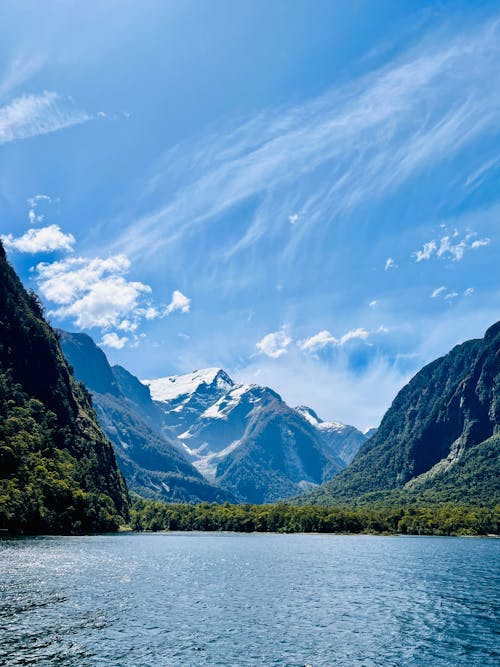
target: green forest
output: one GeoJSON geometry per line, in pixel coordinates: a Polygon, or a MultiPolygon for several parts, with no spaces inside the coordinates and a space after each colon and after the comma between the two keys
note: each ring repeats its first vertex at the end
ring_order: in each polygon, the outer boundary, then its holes
{"type": "Polygon", "coordinates": [[[170,504],[136,498],[132,506],[130,528],[139,531],[222,531],[295,533],[299,532],[318,533],[365,533],[421,535],[480,535],[499,534],[500,506],[492,508],[450,504],[421,506],[413,505],[402,507],[329,507],[308,505],[300,506],[283,503],[261,505],[243,504],[239,505],[229,504],[202,503],[197,505],[183,504],[170,504]]]}

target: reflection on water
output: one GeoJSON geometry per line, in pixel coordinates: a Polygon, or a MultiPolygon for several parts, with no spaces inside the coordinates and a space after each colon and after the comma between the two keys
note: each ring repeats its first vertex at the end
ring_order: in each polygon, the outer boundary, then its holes
{"type": "Polygon", "coordinates": [[[90,537],[49,537],[0,540],[0,665],[135,666],[163,666],[356,667],[497,667],[500,663],[497,635],[500,541],[482,539],[189,533],[144,535],[130,534],[90,537]]]}

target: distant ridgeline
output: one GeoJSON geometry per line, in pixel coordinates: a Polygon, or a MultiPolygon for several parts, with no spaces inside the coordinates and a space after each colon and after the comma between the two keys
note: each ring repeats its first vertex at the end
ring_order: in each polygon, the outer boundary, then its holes
{"type": "Polygon", "coordinates": [[[58,337],[44,319],[41,305],[36,295],[26,291],[8,261],[0,241],[0,528],[19,533],[75,533],[114,530],[128,518],[128,498],[126,486],[117,466],[113,449],[100,427],[86,389],[74,379],[59,346],[58,337]]]}
{"type": "Polygon", "coordinates": [[[471,340],[455,347],[445,356],[425,366],[398,394],[383,419],[377,433],[363,445],[348,468],[331,480],[300,499],[302,503],[335,504],[349,503],[353,504],[384,503],[399,504],[449,502],[491,506],[500,503],[500,321],[488,329],[483,339],[471,340]]]}

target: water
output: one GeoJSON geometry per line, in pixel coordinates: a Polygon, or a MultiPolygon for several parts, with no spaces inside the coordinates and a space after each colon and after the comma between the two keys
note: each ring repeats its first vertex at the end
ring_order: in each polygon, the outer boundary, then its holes
{"type": "Polygon", "coordinates": [[[183,534],[128,534],[93,537],[49,537],[0,540],[0,665],[135,666],[211,666],[414,667],[499,666],[498,628],[499,541],[483,539],[419,538],[356,536],[187,533],[183,534]]]}

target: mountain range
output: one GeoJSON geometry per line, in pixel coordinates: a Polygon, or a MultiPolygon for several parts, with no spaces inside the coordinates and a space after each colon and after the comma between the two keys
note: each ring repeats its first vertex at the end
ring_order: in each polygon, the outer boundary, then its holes
{"type": "Polygon", "coordinates": [[[352,426],[321,420],[309,406],[290,407],[269,387],[235,383],[223,369],[210,368],[183,375],[141,381],[122,366],[110,366],[106,356],[88,335],[54,331],[44,318],[43,307],[35,293],[25,290],[9,263],[0,242],[0,527],[16,532],[92,532],[115,529],[128,519],[129,499],[122,472],[131,490],[145,497],[180,502],[242,502],[263,503],[290,497],[300,504],[345,505],[359,504],[412,505],[426,503],[462,503],[490,506],[500,503],[500,321],[489,328],[483,338],[464,342],[420,370],[397,395],[378,428],[364,434],[352,426]]]}
{"type": "Polygon", "coordinates": [[[148,497],[170,500],[235,500],[247,502],[267,502],[291,496],[314,487],[341,471],[367,437],[354,427],[332,422],[324,422],[309,408],[290,408],[273,389],[256,385],[235,384],[226,372],[217,368],[203,369],[192,373],[141,382],[120,366],[110,366],[104,354],[87,335],[61,332],[61,345],[77,377],[88,386],[105,432],[114,444],[117,456],[131,490],[148,497]]]}

